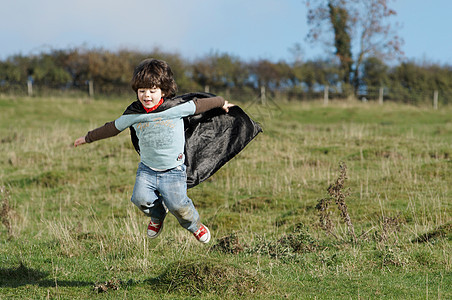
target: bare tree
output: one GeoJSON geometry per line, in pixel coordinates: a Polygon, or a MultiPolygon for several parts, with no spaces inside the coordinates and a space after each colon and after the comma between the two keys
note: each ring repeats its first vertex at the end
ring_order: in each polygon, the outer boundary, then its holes
{"type": "Polygon", "coordinates": [[[308,10],[308,23],[311,27],[308,37],[308,41],[315,42],[323,41],[328,46],[335,49],[334,53],[340,61],[344,84],[352,84],[356,92],[360,82],[360,70],[365,58],[376,57],[382,60],[390,60],[399,58],[403,56],[401,48],[403,41],[395,32],[399,25],[391,22],[391,17],[396,16],[396,12],[387,5],[392,0],[305,0],[308,10]]]}

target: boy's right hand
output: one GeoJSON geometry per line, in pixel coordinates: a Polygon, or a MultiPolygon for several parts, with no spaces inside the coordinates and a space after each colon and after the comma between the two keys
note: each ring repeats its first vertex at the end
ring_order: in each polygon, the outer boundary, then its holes
{"type": "Polygon", "coordinates": [[[75,147],[85,144],[86,142],[85,136],[81,137],[80,137],[76,139],[74,143],[74,147],[75,147]]]}
{"type": "Polygon", "coordinates": [[[222,108],[225,112],[229,112],[229,108],[235,106],[235,104],[229,103],[226,99],[225,102],[222,108]]]}

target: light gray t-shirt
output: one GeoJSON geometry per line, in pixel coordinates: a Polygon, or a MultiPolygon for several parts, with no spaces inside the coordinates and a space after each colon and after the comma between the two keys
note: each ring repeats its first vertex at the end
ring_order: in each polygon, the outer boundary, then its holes
{"type": "Polygon", "coordinates": [[[178,166],[184,163],[184,150],[185,142],[183,117],[195,114],[196,106],[192,100],[176,106],[161,112],[148,114],[137,114],[123,115],[114,121],[115,126],[118,130],[122,131],[131,126],[135,129],[139,142],[141,162],[152,169],[159,170],[167,170],[178,166]]]}

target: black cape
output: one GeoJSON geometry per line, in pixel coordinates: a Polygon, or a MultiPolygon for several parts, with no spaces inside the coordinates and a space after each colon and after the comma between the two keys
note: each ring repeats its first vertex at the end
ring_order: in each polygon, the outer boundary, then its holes
{"type": "MultiPolygon", "coordinates": [[[[184,118],[185,134],[185,163],[187,167],[187,187],[191,188],[207,179],[241,151],[259,133],[263,131],[259,124],[255,122],[238,106],[232,106],[227,114],[222,108],[215,108],[204,113],[191,116],[184,118]]],[[[150,113],[163,111],[175,106],[197,98],[203,98],[214,97],[215,95],[208,93],[188,93],[170,99],[166,99],[158,108],[150,113]]],[[[142,105],[138,100],[128,106],[123,114],[147,114],[142,105]]],[[[130,129],[131,139],[136,151],[140,153],[138,142],[138,138],[135,131],[131,125],[130,129]]]]}

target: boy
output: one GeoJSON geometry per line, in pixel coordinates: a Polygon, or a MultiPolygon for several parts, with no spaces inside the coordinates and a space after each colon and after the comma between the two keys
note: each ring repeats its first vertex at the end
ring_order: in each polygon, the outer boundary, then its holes
{"type": "Polygon", "coordinates": [[[131,127],[138,140],[139,151],[141,159],[138,168],[131,201],[151,219],[147,229],[147,235],[151,238],[155,238],[161,233],[164,220],[168,211],[176,217],[181,226],[193,233],[197,240],[203,243],[208,243],[210,239],[210,231],[205,225],[201,223],[199,215],[191,200],[187,195],[187,181],[184,150],[185,143],[183,118],[192,115],[203,113],[215,108],[221,108],[227,112],[234,105],[229,103],[221,97],[213,97],[193,100],[162,110],[158,108],[166,101],[174,97],[177,89],[171,69],[166,62],[154,59],[146,59],[135,68],[132,80],[132,87],[136,93],[139,103],[135,102],[125,111],[134,110],[134,113],[126,113],[117,119],[89,132],[86,136],[75,139],[74,147],[117,135],[126,128],[131,127]]]}

